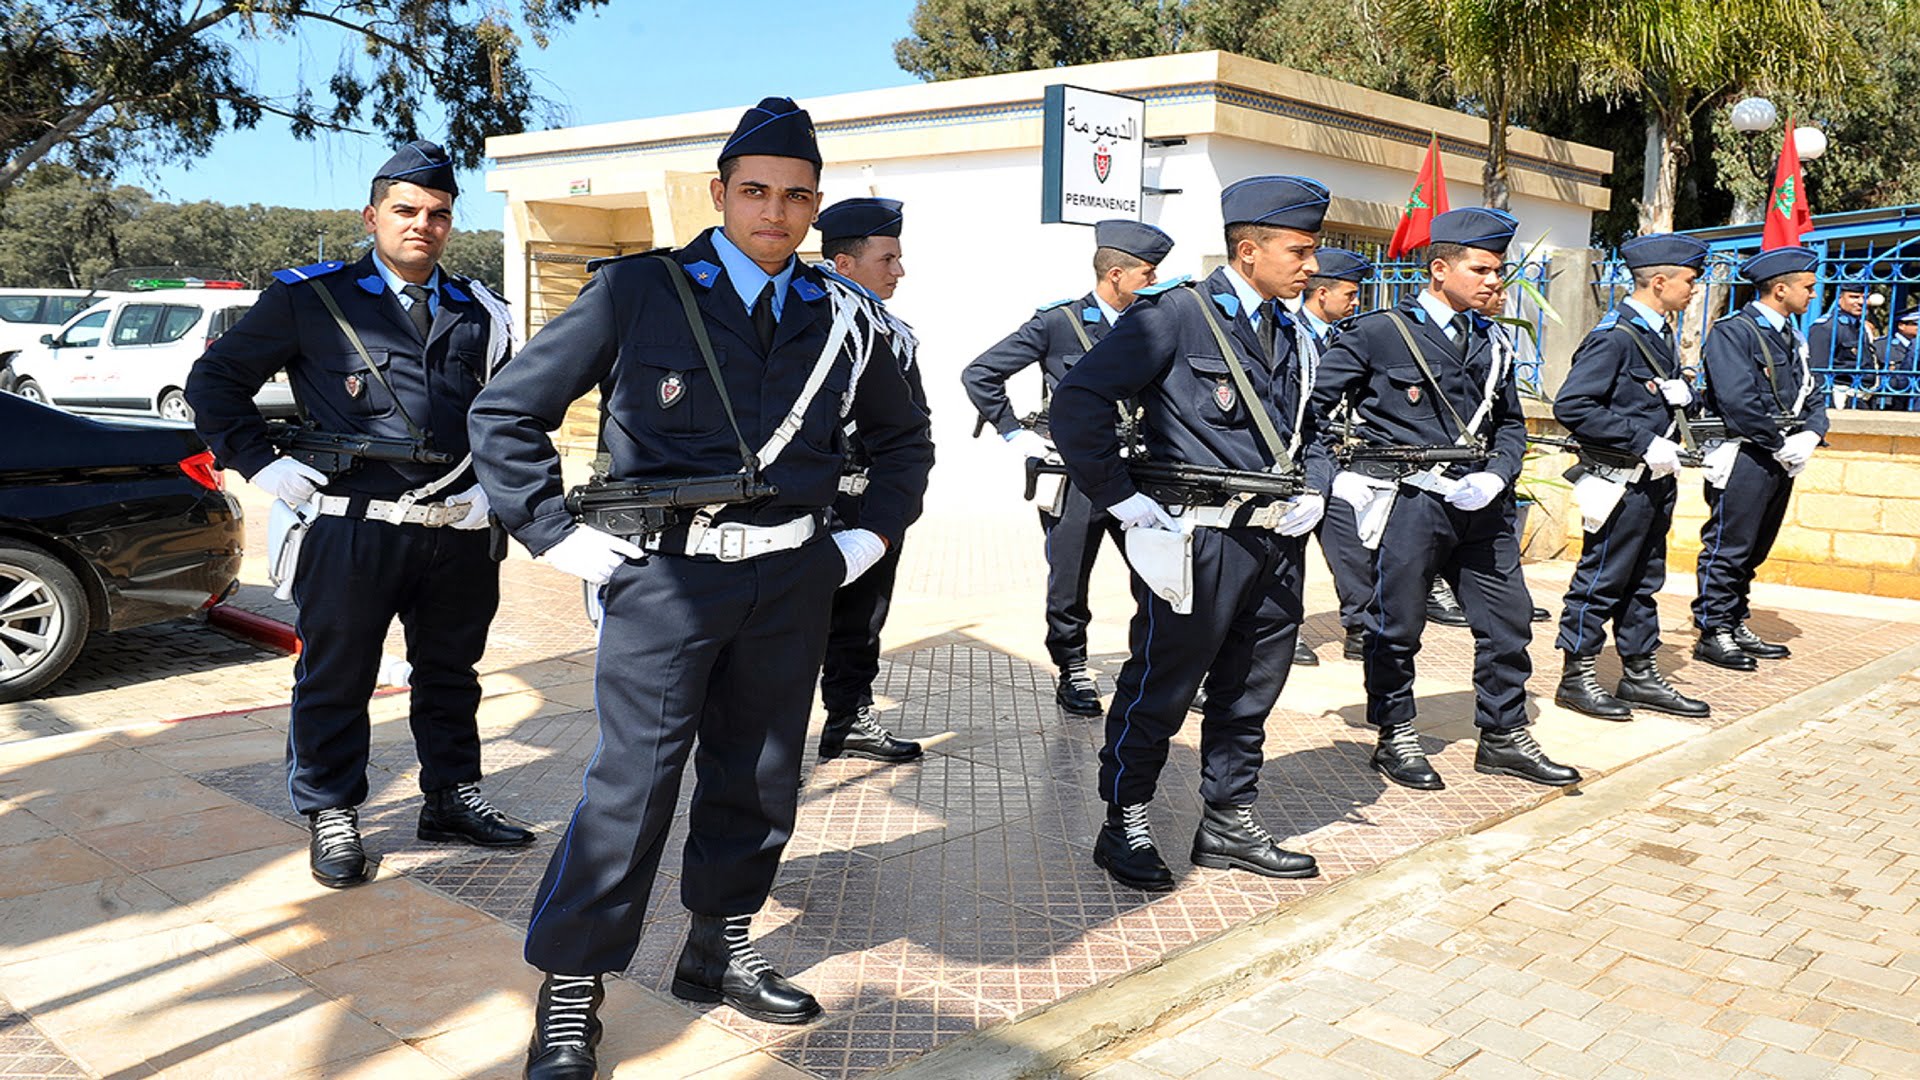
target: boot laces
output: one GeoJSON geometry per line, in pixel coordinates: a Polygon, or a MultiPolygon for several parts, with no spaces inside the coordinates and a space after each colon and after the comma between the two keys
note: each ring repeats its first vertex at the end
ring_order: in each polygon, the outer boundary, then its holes
{"type": "Polygon", "coordinates": [[[1590,696],[1595,697],[1607,696],[1597,679],[1594,666],[1590,663],[1581,663],[1577,669],[1577,681],[1581,689],[1590,696]]]}
{"type": "Polygon", "coordinates": [[[728,949],[730,960],[743,968],[749,977],[756,978],[772,970],[772,966],[749,940],[750,915],[727,917],[723,935],[728,949]]]}
{"type": "Polygon", "coordinates": [[[1121,808],[1122,826],[1129,848],[1133,850],[1151,849],[1154,845],[1151,833],[1146,803],[1125,806],[1121,808]]]}
{"type": "Polygon", "coordinates": [[[1411,724],[1401,724],[1390,729],[1386,735],[1385,742],[1392,751],[1403,758],[1425,758],[1424,750],[1421,745],[1416,731],[1411,724]]]}
{"type": "Polygon", "coordinates": [[[455,793],[458,800],[474,814],[493,823],[501,823],[505,821],[505,815],[495,807],[481,794],[478,784],[469,782],[455,785],[455,793]]]}
{"type": "Polygon", "coordinates": [[[1437,607],[1450,613],[1463,610],[1459,604],[1450,586],[1442,579],[1436,578],[1430,587],[1429,600],[1437,607]]]}
{"type": "Polygon", "coordinates": [[[1084,663],[1074,662],[1067,665],[1063,670],[1063,681],[1077,689],[1097,693],[1097,683],[1087,670],[1084,663]]]}
{"type": "Polygon", "coordinates": [[[359,842],[357,823],[357,810],[353,808],[331,808],[316,812],[313,819],[314,836],[323,857],[330,857],[352,847],[359,842]]]}
{"type": "Polygon", "coordinates": [[[586,1050],[593,1011],[593,993],[599,981],[597,976],[556,975],[552,975],[547,997],[547,1010],[542,1035],[543,1042],[547,1048],[563,1046],[586,1050]]]}
{"type": "Polygon", "coordinates": [[[1647,663],[1643,674],[1638,677],[1638,681],[1650,684],[1672,695],[1681,696],[1677,688],[1672,685],[1664,674],[1655,663],[1650,660],[1647,663]]]}
{"type": "Polygon", "coordinates": [[[1515,729],[1508,733],[1510,745],[1516,750],[1531,758],[1536,757],[1544,757],[1544,752],[1541,748],[1528,729],[1523,727],[1515,729]]]}
{"type": "Polygon", "coordinates": [[[884,741],[892,739],[891,733],[877,722],[870,707],[862,706],[855,714],[851,728],[852,733],[874,741],[884,741]]]}
{"type": "Polygon", "coordinates": [[[1241,829],[1248,834],[1264,843],[1271,844],[1276,843],[1275,839],[1254,817],[1251,805],[1242,805],[1234,808],[1235,818],[1241,829]]]}

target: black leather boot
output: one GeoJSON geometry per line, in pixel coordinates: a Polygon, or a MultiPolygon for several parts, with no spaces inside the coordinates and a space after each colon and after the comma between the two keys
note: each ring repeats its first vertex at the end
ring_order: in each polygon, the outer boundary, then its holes
{"type": "Polygon", "coordinates": [[[367,861],[358,825],[357,809],[350,807],[325,809],[309,814],[310,832],[310,869],[315,880],[328,888],[345,888],[360,884],[367,880],[367,861]]]}
{"type": "Polygon", "coordinates": [[[1208,803],[1194,838],[1190,858],[1194,865],[1217,869],[1238,869],[1273,878],[1310,878],[1318,875],[1317,863],[1311,855],[1284,850],[1254,817],[1250,805],[1234,806],[1208,803]]]}
{"type": "Polygon", "coordinates": [[[1094,862],[1123,886],[1147,892],[1169,892],[1175,887],[1174,878],[1154,845],[1147,816],[1147,803],[1122,807],[1109,805],[1107,818],[1098,835],[1094,852],[1094,862]]]}
{"type": "Polygon", "coordinates": [[[1343,659],[1357,661],[1362,661],[1366,658],[1367,636],[1366,632],[1363,628],[1355,627],[1346,630],[1343,646],[1343,659]]]}
{"type": "Polygon", "coordinates": [[[1204,687],[1196,690],[1195,694],[1189,706],[1189,711],[1198,713],[1203,711],[1206,701],[1206,693],[1204,687]]]}
{"type": "Polygon", "coordinates": [[[1564,652],[1563,673],[1555,695],[1555,703],[1577,712],[1607,720],[1628,720],[1632,718],[1631,709],[1606,691],[1598,682],[1595,673],[1596,657],[1564,652]]]}
{"type": "Polygon", "coordinates": [[[1551,621],[1552,615],[1549,610],[1538,606],[1530,606],[1530,622],[1535,623],[1541,623],[1551,621]]]}
{"type": "Polygon", "coordinates": [[[482,796],[476,783],[464,783],[425,793],[416,833],[420,840],[432,842],[461,842],[484,847],[522,847],[534,843],[534,833],[511,820],[482,796]]]}
{"type": "Polygon", "coordinates": [[[534,1032],[530,1042],[524,1080],[594,1080],[597,1074],[595,1051],[603,1031],[596,1012],[605,999],[602,976],[547,974],[538,994],[534,1032]]]}
{"type": "Polygon", "coordinates": [[[717,917],[693,914],[687,942],[679,959],[671,987],[673,996],[694,1002],[721,1002],[758,1021],[780,1024],[801,1024],[820,1016],[822,1010],[815,997],[775,972],[749,939],[750,916],[717,917]]]}
{"type": "Polygon", "coordinates": [[[1710,716],[1710,707],[1706,702],[1687,697],[1674,688],[1659,670],[1654,655],[1622,656],[1623,676],[1617,687],[1616,696],[1632,705],[1685,717],[1702,718],[1710,716]]]}
{"type": "Polygon", "coordinates": [[[851,713],[828,714],[819,742],[819,758],[823,761],[845,756],[867,759],[892,764],[910,762],[922,756],[923,750],[918,742],[898,738],[875,720],[870,706],[863,706],[851,713]]]}
{"type": "Polygon", "coordinates": [[[1785,645],[1766,642],[1753,633],[1743,621],[1732,629],[1733,642],[1744,652],[1759,659],[1783,659],[1791,656],[1791,650],[1785,645]]]}
{"type": "Polygon", "coordinates": [[[1396,784],[1419,790],[1441,790],[1446,786],[1427,758],[1412,724],[1404,723],[1381,728],[1376,748],[1371,759],[1371,766],[1396,784]]]}
{"type": "Polygon", "coordinates": [[[1062,709],[1072,715],[1085,716],[1100,716],[1103,711],[1100,701],[1096,682],[1087,671],[1083,662],[1071,662],[1062,669],[1057,685],[1056,700],[1062,709]]]}
{"type": "Polygon", "coordinates": [[[1565,786],[1578,783],[1582,776],[1576,769],[1556,763],[1549,759],[1527,729],[1523,727],[1505,731],[1481,730],[1475,764],[1476,771],[1487,774],[1510,776],[1549,786],[1565,786]]]}
{"type": "Polygon", "coordinates": [[[1751,672],[1757,669],[1758,663],[1754,656],[1741,648],[1736,641],[1732,630],[1724,627],[1704,630],[1693,651],[1694,658],[1716,666],[1736,671],[1751,672]]]}
{"type": "Polygon", "coordinates": [[[1426,607],[1426,621],[1443,625],[1461,627],[1469,625],[1465,612],[1458,602],[1452,589],[1444,579],[1436,576],[1432,581],[1426,607]]]}
{"type": "Polygon", "coordinates": [[[1297,640],[1293,656],[1293,665],[1307,667],[1318,666],[1320,662],[1314,651],[1305,644],[1303,640],[1297,640]]]}

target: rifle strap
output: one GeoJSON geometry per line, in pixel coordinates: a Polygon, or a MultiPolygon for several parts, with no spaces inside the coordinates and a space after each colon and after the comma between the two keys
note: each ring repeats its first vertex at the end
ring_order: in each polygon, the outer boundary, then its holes
{"type": "Polygon", "coordinates": [[[412,419],[385,376],[374,363],[366,347],[343,313],[323,281],[315,277],[309,280],[322,302],[360,358],[364,365],[393,401],[397,410],[408,430],[410,437],[424,445],[425,435],[412,419]]]}
{"type": "Polygon", "coordinates": [[[669,255],[650,256],[663,264],[679,298],[689,327],[736,439],[745,475],[758,476],[759,461],[751,449],[737,421],[724,378],[691,287],[680,264],[669,255]]]}
{"type": "Polygon", "coordinates": [[[1189,286],[1182,290],[1197,306],[1222,353],[1223,358],[1263,442],[1274,459],[1273,472],[1293,471],[1293,456],[1300,439],[1300,424],[1296,422],[1292,447],[1284,445],[1267,411],[1264,400],[1257,394],[1226,333],[1197,288],[1189,286]]]}
{"type": "MultiPolygon", "coordinates": [[[[1664,381],[1675,377],[1658,359],[1639,334],[1624,326],[1619,326],[1619,330],[1632,340],[1644,358],[1658,377],[1664,381]]],[[[1697,451],[1698,447],[1685,414],[1685,406],[1669,406],[1680,437],[1682,447],[1689,452],[1697,451]]]]}
{"type": "MultiPolygon", "coordinates": [[[[1074,316],[1074,313],[1066,308],[1061,308],[1067,323],[1081,347],[1083,357],[1093,350],[1094,343],[1084,329],[1081,319],[1074,316]]],[[[1115,403],[1124,434],[1134,429],[1137,407],[1135,399],[1123,399],[1115,403]]],[[[1042,411],[1046,413],[1048,404],[1044,377],[1043,379],[1043,402],[1042,411]]]]}
{"type": "Polygon", "coordinates": [[[1460,444],[1478,449],[1484,449],[1482,442],[1460,415],[1444,392],[1427,362],[1404,317],[1397,311],[1390,311],[1385,312],[1388,320],[1400,334],[1411,356],[1434,395],[1454,422],[1460,444]]]}

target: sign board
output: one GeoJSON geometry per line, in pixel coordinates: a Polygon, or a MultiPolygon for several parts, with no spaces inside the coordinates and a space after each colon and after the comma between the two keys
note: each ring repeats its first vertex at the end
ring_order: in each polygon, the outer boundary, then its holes
{"type": "Polygon", "coordinates": [[[1089,224],[1114,218],[1142,219],[1145,100],[1055,83],[1045,88],[1043,103],[1043,142],[1042,223],[1089,224]]]}
{"type": "Polygon", "coordinates": [[[569,196],[575,196],[587,195],[591,193],[591,178],[582,178],[569,181],[569,196]]]}

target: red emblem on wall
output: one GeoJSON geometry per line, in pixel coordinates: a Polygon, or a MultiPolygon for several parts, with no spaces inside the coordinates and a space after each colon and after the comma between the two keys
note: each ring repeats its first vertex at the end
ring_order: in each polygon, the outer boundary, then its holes
{"type": "Polygon", "coordinates": [[[1108,179],[1111,170],[1112,160],[1110,149],[1104,143],[1095,146],[1093,161],[1094,169],[1097,180],[1103,183],[1108,179]]]}

